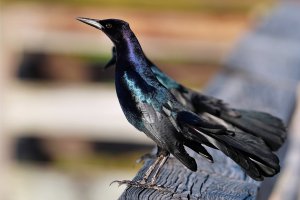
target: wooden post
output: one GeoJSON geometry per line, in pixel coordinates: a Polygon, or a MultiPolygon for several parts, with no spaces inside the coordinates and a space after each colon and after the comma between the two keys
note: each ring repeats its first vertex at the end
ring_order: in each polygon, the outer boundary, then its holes
{"type": "MultiPolygon", "coordinates": [[[[209,85],[205,91],[205,93],[221,98],[235,107],[239,108],[266,111],[282,118],[287,125],[294,110],[296,85],[300,78],[300,14],[299,12],[300,6],[296,4],[280,4],[277,8],[258,25],[255,29],[245,36],[226,62],[223,70],[209,85]]],[[[210,163],[194,153],[190,151],[188,152],[197,159],[198,168],[198,172],[192,172],[186,168],[174,158],[169,159],[162,170],[157,183],[169,188],[173,192],[160,192],[156,190],[133,187],[128,187],[124,192],[120,198],[121,200],[138,199],[254,199],[257,197],[265,200],[271,191],[263,190],[264,183],[268,183],[266,189],[270,188],[277,177],[268,179],[262,184],[251,179],[243,172],[239,166],[221,152],[213,149],[207,148],[209,152],[214,156],[215,163],[210,163]],[[259,187],[261,187],[261,193],[257,196],[259,187]]],[[[145,164],[133,180],[140,179],[153,160],[147,159],[145,164]]],[[[284,166],[283,159],[283,152],[280,157],[282,166],[284,166]]]]}

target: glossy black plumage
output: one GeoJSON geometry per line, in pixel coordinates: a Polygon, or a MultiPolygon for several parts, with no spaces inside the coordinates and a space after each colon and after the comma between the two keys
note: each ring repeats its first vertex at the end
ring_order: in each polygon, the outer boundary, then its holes
{"type": "MultiPolygon", "coordinates": [[[[128,121],[139,130],[143,132],[157,144],[160,150],[160,153],[166,155],[170,153],[188,168],[193,171],[197,171],[197,165],[195,161],[186,151],[184,146],[188,147],[204,156],[212,161],[212,157],[205,149],[202,144],[221,150],[225,154],[230,157],[244,169],[248,175],[257,180],[262,180],[266,176],[272,176],[280,171],[279,161],[262,139],[241,130],[236,131],[222,125],[213,120],[208,120],[205,115],[198,115],[193,112],[198,110],[189,105],[192,98],[187,102],[179,101],[176,93],[166,86],[160,79],[165,79],[164,75],[160,77],[152,68],[153,64],[146,58],[140,45],[134,34],[131,30],[128,23],[118,19],[97,20],[82,18],[78,19],[103,31],[112,41],[116,48],[116,62],[115,83],[118,98],[123,111],[128,121]]],[[[183,94],[189,94],[189,90],[180,85],[181,88],[176,89],[184,100],[187,98],[183,94]]]]}
{"type": "MultiPolygon", "coordinates": [[[[284,125],[282,121],[278,118],[271,115],[267,113],[256,111],[236,109],[232,108],[221,100],[213,97],[202,94],[199,92],[189,89],[177,82],[173,79],[160,70],[156,65],[147,58],[146,58],[152,71],[156,77],[166,88],[170,90],[173,95],[186,107],[190,109],[190,110],[199,114],[207,113],[225,121],[225,122],[229,123],[242,130],[262,138],[269,147],[274,151],[278,150],[282,145],[286,138],[286,130],[284,125]]],[[[106,69],[116,63],[116,51],[114,46],[112,49],[112,58],[105,66],[106,69]]]]}

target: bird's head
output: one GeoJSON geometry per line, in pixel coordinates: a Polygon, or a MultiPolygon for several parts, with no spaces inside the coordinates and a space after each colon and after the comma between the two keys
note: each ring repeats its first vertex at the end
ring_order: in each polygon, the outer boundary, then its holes
{"type": "Polygon", "coordinates": [[[78,20],[89,25],[101,30],[103,32],[111,39],[113,43],[118,43],[128,35],[131,31],[128,23],[122,20],[116,19],[106,19],[102,20],[79,17],[76,19],[78,20]]]}

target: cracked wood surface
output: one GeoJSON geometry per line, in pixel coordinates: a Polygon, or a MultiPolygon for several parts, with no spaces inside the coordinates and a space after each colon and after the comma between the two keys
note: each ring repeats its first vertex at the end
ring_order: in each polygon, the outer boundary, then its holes
{"type": "MultiPolygon", "coordinates": [[[[120,199],[223,199],[251,199],[257,192],[258,183],[249,178],[239,170],[237,170],[237,166],[219,152],[208,148],[208,151],[213,154],[216,159],[214,164],[209,163],[208,161],[198,155],[194,155],[197,159],[197,163],[199,167],[198,172],[193,172],[182,166],[183,165],[173,158],[170,158],[162,170],[157,183],[166,187],[171,191],[169,192],[159,192],[155,190],[131,187],[127,188],[120,199]],[[224,166],[229,170],[223,170],[224,166]],[[231,188],[230,192],[227,188],[231,188]]],[[[134,180],[137,180],[143,176],[143,174],[149,165],[154,160],[147,160],[147,161],[134,180]]]]}
{"type": "MultiPolygon", "coordinates": [[[[300,63],[300,58],[293,50],[297,49],[300,50],[300,41],[295,36],[293,42],[287,35],[287,30],[283,28],[287,22],[296,23],[300,22],[299,5],[290,4],[285,3],[280,5],[261,23],[249,34],[244,38],[233,52],[226,63],[224,68],[221,73],[214,78],[207,88],[205,93],[211,95],[218,97],[238,108],[258,110],[268,112],[281,118],[288,124],[294,109],[296,85],[300,78],[300,69],[298,63],[300,63]],[[274,36],[274,26],[277,31],[277,36],[274,36]],[[281,37],[278,37],[280,31],[284,32],[281,37]],[[299,21],[294,19],[299,17],[299,21]]],[[[245,174],[239,166],[221,152],[213,149],[207,148],[216,162],[210,163],[199,155],[187,149],[190,154],[197,159],[198,171],[192,172],[186,168],[175,159],[171,157],[164,166],[158,179],[157,183],[163,185],[168,188],[169,192],[161,192],[151,189],[132,187],[127,187],[120,198],[121,200],[142,199],[203,199],[207,200],[224,199],[254,199],[257,197],[260,199],[266,199],[270,193],[270,189],[276,180],[277,176],[267,179],[263,183],[254,181],[245,174]],[[261,193],[257,196],[259,187],[261,193]]],[[[149,158],[133,180],[139,180],[153,161],[149,158]]],[[[284,166],[283,158],[285,148],[278,153],[281,161],[281,166],[284,166]]],[[[300,29],[299,30],[298,35],[300,39],[300,29]]]]}

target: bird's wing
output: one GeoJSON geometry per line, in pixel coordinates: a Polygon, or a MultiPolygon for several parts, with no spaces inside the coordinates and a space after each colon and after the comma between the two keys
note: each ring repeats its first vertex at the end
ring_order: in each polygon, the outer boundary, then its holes
{"type": "Polygon", "coordinates": [[[282,145],[286,138],[286,129],[282,121],[278,118],[267,113],[255,111],[235,109],[231,107],[223,101],[217,98],[211,96],[205,95],[199,92],[186,88],[182,85],[178,83],[163,72],[153,64],[151,68],[153,72],[156,76],[159,81],[175,96],[178,101],[188,109],[197,113],[208,113],[214,116],[222,119],[226,122],[231,124],[244,131],[256,136],[261,137],[270,148],[274,151],[278,150],[282,145]]]}
{"type": "Polygon", "coordinates": [[[226,104],[221,100],[208,96],[202,94],[194,91],[185,87],[177,82],[169,76],[163,72],[155,65],[150,61],[149,62],[150,66],[151,64],[151,69],[154,74],[161,84],[165,86],[176,98],[180,103],[186,107],[191,110],[199,113],[202,112],[207,112],[214,115],[220,115],[221,111],[223,110],[228,111],[229,114],[234,115],[238,115],[237,113],[232,110],[228,109],[227,104],[226,104]]]}
{"type": "Polygon", "coordinates": [[[172,93],[173,96],[183,105],[188,109],[190,110],[194,110],[193,106],[190,102],[189,98],[190,94],[189,90],[182,85],[178,83],[173,79],[163,72],[152,63],[149,61],[150,66],[151,64],[151,69],[154,74],[159,82],[172,93]]]}
{"type": "Polygon", "coordinates": [[[240,115],[240,113],[234,109],[230,108],[228,104],[217,98],[210,96],[202,94],[202,93],[191,90],[189,90],[190,95],[188,97],[196,112],[200,113],[201,112],[206,112],[211,114],[215,116],[219,116],[222,114],[220,113],[225,113],[230,116],[233,117],[238,118],[240,115]]]}
{"type": "Polygon", "coordinates": [[[175,89],[181,92],[187,92],[184,87],[180,84],[178,83],[173,79],[163,72],[150,61],[148,61],[151,67],[151,69],[154,74],[161,84],[165,86],[168,89],[175,89]]]}
{"type": "Polygon", "coordinates": [[[239,113],[232,109],[228,107],[228,105],[221,100],[216,98],[199,93],[185,87],[160,70],[158,67],[149,60],[148,61],[148,62],[151,67],[152,72],[154,73],[156,77],[162,85],[164,85],[176,98],[181,103],[185,106],[194,111],[199,112],[207,112],[214,115],[219,115],[222,111],[227,113],[228,115],[236,117],[239,116],[239,113]]]}
{"type": "Polygon", "coordinates": [[[184,121],[188,121],[192,124],[197,126],[200,129],[204,131],[208,131],[213,134],[222,134],[220,135],[227,134],[232,134],[232,132],[227,130],[225,126],[215,123],[206,120],[200,116],[198,116],[192,112],[184,111],[184,109],[178,109],[176,103],[172,105],[171,101],[168,101],[168,103],[163,105],[163,110],[166,115],[169,116],[170,120],[174,122],[174,126],[180,127],[180,124],[177,122],[184,121]]]}

